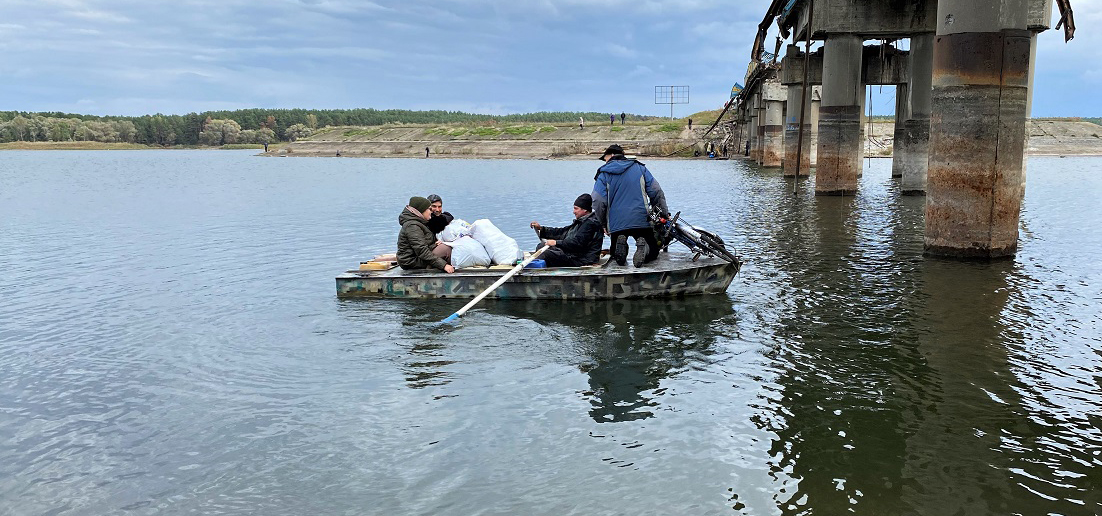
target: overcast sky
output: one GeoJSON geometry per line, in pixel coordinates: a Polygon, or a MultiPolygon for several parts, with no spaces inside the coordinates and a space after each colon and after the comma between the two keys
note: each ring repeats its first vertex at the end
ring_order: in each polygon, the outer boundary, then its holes
{"type": "MultiPolygon", "coordinates": [[[[669,105],[654,105],[655,85],[689,85],[691,103],[674,107],[676,116],[723,106],[733,83],[743,80],[756,25],[761,21],[770,0],[270,0],[263,2],[240,0],[0,0],[0,110],[55,111],[103,115],[181,114],[215,109],[264,108],[356,108],[441,109],[496,114],[542,111],[593,111],[669,115],[669,105]]],[[[1102,116],[1102,0],[1071,0],[1077,17],[1078,38],[1065,45],[1058,30],[1041,34],[1033,116],[1102,116]]],[[[886,97],[873,110],[886,113],[895,107],[886,97]]]]}

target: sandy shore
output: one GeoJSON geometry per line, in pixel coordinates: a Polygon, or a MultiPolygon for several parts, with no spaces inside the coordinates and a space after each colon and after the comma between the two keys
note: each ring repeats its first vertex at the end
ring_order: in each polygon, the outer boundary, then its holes
{"type": "Polygon", "coordinates": [[[510,126],[449,126],[395,125],[367,128],[328,128],[304,140],[270,147],[268,155],[307,156],[379,157],[425,158],[427,148],[429,158],[575,159],[594,158],[610,144],[619,143],[630,153],[651,156],[665,156],[681,150],[684,155],[692,155],[693,145],[700,143],[707,128],[695,127],[692,131],[678,124],[644,124],[610,125],[602,125],[587,124],[583,129],[577,125],[521,124],[510,126]]]}
{"type": "MultiPolygon", "coordinates": [[[[707,127],[671,129],[671,125],[651,124],[589,125],[582,129],[576,126],[538,124],[503,127],[476,127],[413,125],[392,125],[368,128],[328,128],[306,140],[270,146],[269,156],[314,156],[426,158],[430,158],[573,159],[594,158],[611,143],[621,144],[628,153],[652,158],[671,156],[690,157],[709,140],[721,145],[725,134],[720,127],[706,135],[707,127]]],[[[1034,119],[1029,122],[1027,155],[1102,155],[1102,126],[1089,122],[1064,119],[1034,119]]],[[[866,124],[866,156],[892,156],[894,125],[891,121],[866,124]]],[[[731,152],[736,152],[731,138],[731,152]]]]}
{"type": "MultiPolygon", "coordinates": [[[[707,134],[707,126],[695,126],[691,131],[678,121],[653,121],[626,125],[588,124],[581,129],[575,124],[519,124],[508,126],[484,126],[389,124],[384,126],[325,128],[309,138],[294,142],[278,142],[270,145],[266,156],[426,158],[426,147],[430,158],[565,159],[594,159],[611,143],[622,145],[628,153],[651,159],[666,157],[681,158],[692,157],[695,151],[702,152],[706,143],[722,144],[726,135],[722,125],[707,134]]],[[[1102,156],[1102,126],[1090,122],[1071,119],[1032,119],[1028,125],[1027,155],[1078,156],[1102,156]]],[[[132,150],[161,148],[134,144],[83,142],[11,142],[0,144],[0,150],[132,150]]],[[[866,125],[865,155],[869,157],[890,157],[893,150],[894,122],[875,122],[866,125]]],[[[732,136],[728,142],[730,154],[736,156],[740,147],[732,136]]],[[[238,148],[260,148],[243,145],[238,148]]]]}
{"type": "MultiPolygon", "coordinates": [[[[686,127],[670,131],[670,126],[653,124],[588,125],[582,130],[576,125],[518,125],[510,127],[474,128],[455,126],[397,125],[368,128],[329,128],[305,140],[272,145],[267,154],[273,156],[325,156],[425,158],[427,149],[429,158],[573,159],[596,158],[603,149],[613,143],[621,144],[628,153],[652,158],[672,155],[689,157],[711,139],[721,144],[724,134],[720,128],[705,136],[707,127],[696,127],[691,131],[686,127]]],[[[1090,122],[1060,119],[1034,119],[1029,124],[1028,155],[1102,155],[1102,126],[1090,122]]],[[[870,156],[892,156],[894,126],[893,122],[876,122],[866,125],[867,138],[866,153],[870,156]]]]}

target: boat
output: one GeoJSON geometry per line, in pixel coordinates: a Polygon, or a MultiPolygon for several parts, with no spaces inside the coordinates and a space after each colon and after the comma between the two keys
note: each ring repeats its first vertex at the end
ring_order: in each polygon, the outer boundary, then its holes
{"type": "MultiPolygon", "coordinates": [[[[591,300],[676,297],[725,292],[740,269],[742,262],[698,255],[695,260],[662,252],[657,260],[639,268],[629,265],[608,264],[608,255],[604,256],[602,264],[582,267],[525,268],[488,295],[493,298],[508,299],[552,299],[591,300]]],[[[337,296],[343,298],[474,298],[509,271],[510,267],[460,269],[450,274],[437,270],[404,270],[398,267],[390,266],[382,270],[362,269],[348,271],[336,277],[337,296]]]]}

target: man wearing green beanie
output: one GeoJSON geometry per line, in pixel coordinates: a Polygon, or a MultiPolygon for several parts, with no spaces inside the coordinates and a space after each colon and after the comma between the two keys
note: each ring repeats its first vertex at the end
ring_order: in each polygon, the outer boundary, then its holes
{"type": "Polygon", "coordinates": [[[398,237],[397,252],[397,262],[404,269],[424,269],[433,268],[442,270],[448,273],[454,272],[454,267],[449,263],[451,247],[441,242],[437,242],[433,233],[429,228],[427,223],[431,216],[430,201],[423,197],[415,196],[410,198],[408,205],[403,209],[398,219],[401,229],[398,237]]]}

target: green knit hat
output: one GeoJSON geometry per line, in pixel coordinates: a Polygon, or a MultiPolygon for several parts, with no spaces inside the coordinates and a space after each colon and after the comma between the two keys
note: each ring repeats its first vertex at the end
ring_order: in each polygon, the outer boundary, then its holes
{"type": "Polygon", "coordinates": [[[428,199],[419,196],[411,197],[408,204],[412,207],[419,212],[423,212],[429,208],[431,204],[428,199]]]}

